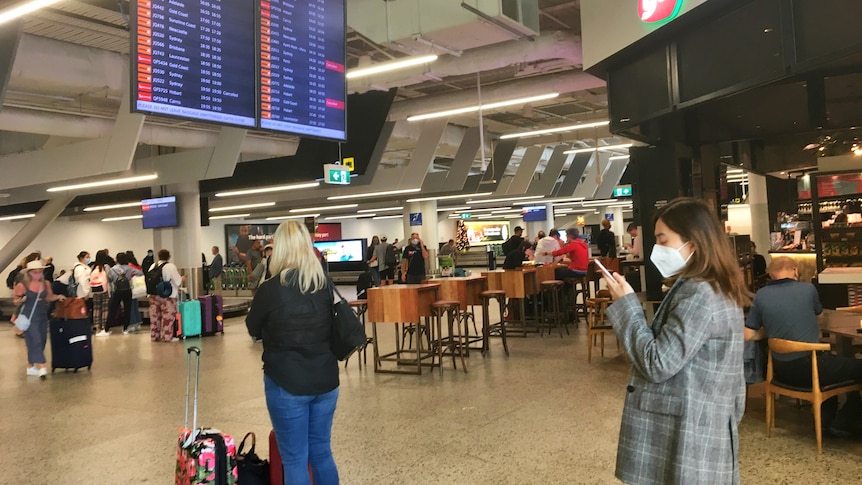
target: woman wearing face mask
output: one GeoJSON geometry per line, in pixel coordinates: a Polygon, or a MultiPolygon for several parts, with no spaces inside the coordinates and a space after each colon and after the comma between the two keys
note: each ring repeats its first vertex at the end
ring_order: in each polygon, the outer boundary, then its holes
{"type": "Polygon", "coordinates": [[[23,315],[30,319],[30,325],[24,333],[27,350],[27,363],[26,376],[37,376],[45,380],[47,373],[47,364],[44,351],[47,340],[48,320],[48,302],[66,299],[61,295],[55,295],[51,289],[51,285],[45,283],[43,276],[44,267],[39,259],[26,263],[24,279],[15,285],[13,302],[17,305],[24,303],[20,310],[19,317],[23,315]]]}
{"type": "Polygon", "coordinates": [[[743,306],[750,304],[750,298],[728,240],[715,214],[703,203],[692,198],[675,199],[657,211],[654,221],[656,243],[649,258],[668,281],[670,289],[651,323],[647,321],[638,298],[623,276],[604,277],[615,302],[606,310],[621,345],[632,361],[632,370],[626,394],[617,455],[616,476],[625,483],[649,484],[708,483],[738,484],[740,480],[738,464],[738,426],[744,410],[745,384],[743,373],[743,306]]]}

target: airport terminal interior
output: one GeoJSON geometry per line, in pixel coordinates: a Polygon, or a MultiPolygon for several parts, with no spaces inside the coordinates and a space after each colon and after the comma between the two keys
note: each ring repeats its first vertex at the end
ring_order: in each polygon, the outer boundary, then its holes
{"type": "MultiPolygon", "coordinates": [[[[202,349],[198,425],[216,428],[239,440],[253,431],[258,456],[268,458],[271,424],[264,395],[260,343],[250,338],[244,322],[255,292],[253,246],[271,243],[279,223],[303,222],[342,295],[357,304],[372,344],[339,365],[340,393],[332,431],[332,448],[342,484],[621,483],[614,476],[623,405],[633,368],[601,312],[599,269],[590,262],[586,276],[548,287],[555,273],[535,257],[518,270],[503,270],[505,244],[517,233],[538,246],[553,228],[585,242],[591,257],[601,257],[632,284],[649,318],[665,298],[661,273],[648,257],[656,243],[654,214],[678,196],[702,199],[724,225],[745,284],[752,293],[769,283],[766,265],[779,256],[796,261],[799,280],[812,283],[829,317],[820,318],[819,338],[835,355],[861,357],[854,314],[862,313],[862,34],[862,2],[823,0],[0,0],[0,269],[6,278],[33,254],[66,281],[81,255],[133,253],[141,264],[148,251],[169,250],[190,302],[215,291],[208,270],[216,251],[223,257],[224,333],[151,341],[147,297],[139,298],[142,328],[126,333],[115,325],[107,336],[91,326],[68,342],[92,354],[92,366],[72,371],[51,364],[68,345],[55,335],[70,322],[53,318],[45,378],[27,374],[28,348],[12,323],[13,285],[0,287],[0,424],[4,439],[0,484],[172,483],[184,419],[188,347],[202,349]],[[376,288],[369,247],[376,237],[402,251],[415,232],[428,249],[423,284],[376,288]],[[432,356],[444,343],[426,319],[446,295],[475,339],[468,356],[432,356]],[[425,342],[424,361],[386,357],[425,342]],[[491,296],[483,313],[481,290],[505,292],[505,309],[491,296]],[[612,254],[598,245],[610,229],[612,254]],[[500,323],[482,339],[483,323],[500,323]],[[499,324],[509,329],[504,349],[499,324]]],[[[839,438],[824,427],[820,454],[811,403],[785,397],[776,399],[775,424],[768,434],[765,373],[754,372],[747,387],[745,416],[739,426],[739,469],[742,483],[859,483],[862,429],[851,428],[839,438]]]]}

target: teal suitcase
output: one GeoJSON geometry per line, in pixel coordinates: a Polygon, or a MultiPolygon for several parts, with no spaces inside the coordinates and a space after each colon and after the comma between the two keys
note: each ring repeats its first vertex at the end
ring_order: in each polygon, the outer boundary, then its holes
{"type": "Polygon", "coordinates": [[[179,320],[178,336],[182,338],[197,337],[201,336],[202,332],[201,305],[200,301],[196,300],[190,300],[178,303],[178,322],[179,320]]]}

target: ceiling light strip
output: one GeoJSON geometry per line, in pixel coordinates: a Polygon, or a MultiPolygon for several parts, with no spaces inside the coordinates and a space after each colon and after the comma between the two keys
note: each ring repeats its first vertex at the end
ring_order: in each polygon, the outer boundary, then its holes
{"type": "Polygon", "coordinates": [[[403,218],[403,215],[389,215],[387,216],[377,216],[372,218],[372,219],[377,220],[388,219],[392,219],[403,218]]]}
{"type": "Polygon", "coordinates": [[[599,122],[595,122],[573,125],[547,129],[502,135],[500,139],[522,138],[547,134],[575,131],[583,129],[594,128],[609,125],[609,121],[601,121],[599,122]]]}
{"type": "Polygon", "coordinates": [[[601,146],[595,147],[574,149],[562,152],[565,154],[571,154],[586,153],[593,152],[597,150],[601,151],[618,150],[626,149],[632,147],[633,145],[631,142],[626,144],[622,144],[601,146]]]}
{"type": "Polygon", "coordinates": [[[358,207],[358,204],[347,204],[326,206],[306,208],[293,209],[289,210],[289,213],[312,212],[316,212],[330,210],[336,210],[353,208],[358,207]]]}
{"type": "Polygon", "coordinates": [[[276,205],[276,202],[268,202],[264,203],[260,203],[239,205],[224,207],[214,208],[210,208],[208,212],[223,212],[235,210],[249,209],[254,208],[271,207],[276,205]]]}
{"type": "Polygon", "coordinates": [[[303,183],[288,185],[267,187],[254,189],[248,189],[233,191],[221,192],[214,195],[217,197],[226,197],[248,195],[293,190],[318,187],[321,184],[318,182],[309,182],[307,183],[303,183]]]}
{"type": "Polygon", "coordinates": [[[129,220],[142,219],[144,215],[134,215],[132,216],[126,216],[118,217],[104,218],[100,220],[103,222],[109,222],[124,221],[129,220]]]}
{"type": "Polygon", "coordinates": [[[18,215],[6,216],[0,217],[0,221],[9,221],[23,219],[32,218],[36,216],[36,214],[20,214],[18,215]]]}
{"type": "Polygon", "coordinates": [[[49,6],[60,1],[61,0],[32,0],[0,12],[0,24],[3,24],[28,14],[47,6],[49,6]]]}
{"type": "Polygon", "coordinates": [[[482,193],[461,194],[442,196],[430,197],[407,199],[407,202],[413,202],[436,201],[442,200],[463,199],[468,199],[468,198],[485,196],[494,194],[492,192],[486,192],[482,193]]]}
{"type": "Polygon", "coordinates": [[[264,220],[271,221],[278,220],[299,219],[303,219],[309,217],[317,217],[321,214],[317,213],[315,214],[294,215],[292,216],[282,216],[268,217],[264,220]]]}
{"type": "Polygon", "coordinates": [[[86,207],[82,210],[85,212],[90,212],[106,210],[117,209],[122,208],[137,207],[141,206],[141,201],[134,202],[122,203],[100,206],[96,206],[86,207]]]}
{"type": "Polygon", "coordinates": [[[541,95],[534,96],[515,99],[491,103],[430,113],[410,116],[406,120],[410,122],[449,116],[477,112],[481,110],[490,110],[498,108],[552,99],[558,97],[559,93],[554,92],[541,95]]]}
{"type": "Polygon", "coordinates": [[[376,213],[365,213],[361,215],[363,216],[353,215],[331,216],[324,217],[324,220],[332,220],[351,219],[366,218],[373,217],[377,215],[376,213]]]}
{"type": "Polygon", "coordinates": [[[534,199],[540,199],[544,197],[542,194],[537,196],[528,196],[505,198],[494,199],[480,200],[467,200],[466,203],[471,204],[500,203],[500,202],[507,203],[520,200],[533,200],[533,204],[534,203],[538,202],[534,199]]]}
{"type": "Polygon", "coordinates": [[[364,213],[379,212],[388,211],[399,210],[403,210],[403,206],[398,206],[396,207],[389,207],[370,209],[357,210],[358,213],[364,213]]]}
{"type": "Polygon", "coordinates": [[[424,56],[398,60],[374,65],[367,67],[352,69],[346,73],[345,78],[352,79],[402,69],[432,62],[438,59],[438,55],[428,55],[424,56]]]}
{"type": "Polygon", "coordinates": [[[248,217],[250,216],[250,213],[244,213],[240,214],[222,215],[216,216],[212,216],[208,217],[209,220],[230,219],[248,217]]]}
{"type": "Polygon", "coordinates": [[[133,183],[152,180],[158,178],[158,174],[151,174],[139,176],[129,177],[77,184],[65,186],[53,187],[46,190],[49,192],[57,192],[71,190],[76,190],[113,185],[117,185],[133,183]]]}
{"type": "Polygon", "coordinates": [[[345,200],[359,198],[379,197],[382,196],[395,195],[411,193],[415,193],[421,191],[421,188],[416,188],[414,189],[405,189],[386,191],[363,193],[327,197],[327,200],[345,200]]]}

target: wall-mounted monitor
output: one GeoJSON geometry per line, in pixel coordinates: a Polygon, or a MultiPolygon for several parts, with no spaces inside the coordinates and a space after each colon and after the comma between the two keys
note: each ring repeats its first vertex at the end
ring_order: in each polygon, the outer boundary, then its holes
{"type": "Polygon", "coordinates": [[[539,207],[525,207],[522,211],[522,217],[525,222],[538,222],[547,220],[546,208],[543,206],[539,207]]]}
{"type": "Polygon", "coordinates": [[[170,196],[161,198],[145,199],[141,201],[141,209],[143,217],[142,222],[144,229],[176,227],[178,225],[176,201],[176,196],[170,196]]]}
{"type": "Polygon", "coordinates": [[[500,244],[507,240],[509,236],[509,223],[506,221],[464,221],[467,233],[467,238],[471,246],[493,244],[500,244]]]}
{"type": "Polygon", "coordinates": [[[326,241],[315,241],[313,244],[321,253],[329,263],[361,263],[365,261],[365,253],[367,248],[366,239],[346,239],[348,240],[326,241]]]}

